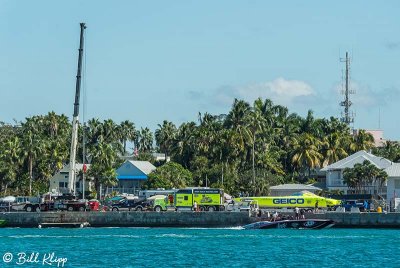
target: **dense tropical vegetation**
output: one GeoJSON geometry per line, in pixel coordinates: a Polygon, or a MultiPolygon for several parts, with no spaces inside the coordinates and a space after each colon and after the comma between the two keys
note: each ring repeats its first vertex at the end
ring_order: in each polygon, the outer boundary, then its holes
{"type": "MultiPolygon", "coordinates": [[[[110,119],[102,121],[95,119],[89,120],[85,126],[79,129],[80,140],[85,136],[87,152],[85,162],[91,162],[90,175],[94,177],[97,191],[100,185],[116,185],[115,170],[123,161],[121,156],[127,155],[130,149],[134,149],[136,159],[154,161],[151,152],[161,152],[171,159],[171,163],[151,175],[146,187],[165,186],[205,186],[222,187],[231,193],[248,192],[254,194],[267,194],[269,186],[287,182],[305,182],[317,179],[316,170],[339,160],[359,150],[374,149],[373,153],[394,161],[400,160],[400,145],[396,142],[387,142],[383,148],[374,148],[372,135],[360,130],[356,136],[351,135],[348,126],[335,118],[315,118],[311,110],[305,118],[294,113],[290,113],[286,107],[275,105],[269,100],[258,99],[252,104],[239,100],[235,100],[229,112],[221,115],[203,114],[199,113],[198,122],[184,122],[179,127],[168,121],[159,124],[154,133],[148,128],[137,129],[132,121],[127,120],[118,124],[110,119]]],[[[69,161],[71,125],[68,117],[51,112],[46,115],[29,117],[24,121],[11,126],[0,122],[0,189],[3,193],[16,192],[23,194],[42,192],[48,190],[48,180],[69,161]]],[[[82,145],[78,149],[78,162],[82,161],[82,145]]],[[[158,167],[164,163],[155,163],[158,167]]],[[[357,184],[353,187],[361,187],[357,184]]]]}
{"type": "Polygon", "coordinates": [[[346,168],[343,172],[343,177],[344,181],[350,189],[354,189],[355,193],[368,193],[368,187],[372,185],[376,186],[377,188],[371,190],[375,190],[380,193],[388,176],[388,174],[383,170],[378,168],[369,161],[365,160],[362,164],[359,163],[355,164],[353,168],[346,168]]]}

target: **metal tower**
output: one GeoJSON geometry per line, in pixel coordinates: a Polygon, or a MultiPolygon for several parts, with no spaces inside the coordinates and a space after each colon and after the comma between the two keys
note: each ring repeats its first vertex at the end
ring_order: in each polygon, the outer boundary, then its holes
{"type": "Polygon", "coordinates": [[[350,106],[351,108],[352,103],[350,100],[350,94],[355,94],[355,91],[349,89],[349,80],[350,60],[348,56],[348,52],[346,52],[346,57],[345,59],[341,59],[341,62],[345,62],[346,69],[345,70],[345,87],[341,92],[344,96],[344,101],[340,102],[340,105],[344,107],[344,112],[342,112],[342,114],[341,121],[345,123],[350,126],[351,123],[354,123],[354,113],[350,111],[350,106]]]}

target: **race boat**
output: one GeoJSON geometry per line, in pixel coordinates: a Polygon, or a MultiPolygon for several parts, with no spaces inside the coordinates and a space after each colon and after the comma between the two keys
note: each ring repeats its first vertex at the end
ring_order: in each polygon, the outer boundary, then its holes
{"type": "Polygon", "coordinates": [[[298,220],[292,220],[270,221],[261,221],[253,223],[243,226],[244,229],[275,229],[273,228],[280,229],[322,229],[331,227],[336,223],[332,220],[320,219],[300,219],[298,220]]]}
{"type": "Polygon", "coordinates": [[[333,208],[336,206],[340,205],[341,201],[335,199],[322,197],[307,191],[301,191],[303,192],[295,193],[289,196],[270,196],[250,197],[234,198],[235,202],[238,202],[246,200],[252,200],[257,201],[259,208],[294,208],[296,207],[301,208],[306,208],[310,210],[317,208],[333,208]]]}

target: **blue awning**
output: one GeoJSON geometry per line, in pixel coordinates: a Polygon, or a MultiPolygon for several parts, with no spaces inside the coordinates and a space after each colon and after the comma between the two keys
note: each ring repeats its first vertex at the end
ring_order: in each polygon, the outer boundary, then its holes
{"type": "Polygon", "coordinates": [[[122,180],[146,180],[147,178],[147,176],[145,175],[135,175],[137,176],[131,175],[119,175],[118,174],[117,179],[122,180]]]}

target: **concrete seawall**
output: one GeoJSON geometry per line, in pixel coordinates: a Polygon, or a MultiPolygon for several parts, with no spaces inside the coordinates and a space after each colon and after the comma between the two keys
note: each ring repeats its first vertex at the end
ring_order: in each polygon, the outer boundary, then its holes
{"type": "Polygon", "coordinates": [[[335,227],[338,228],[400,228],[400,213],[351,213],[347,212],[345,213],[333,212],[329,212],[324,214],[314,214],[312,218],[327,219],[331,219],[336,222],[335,227]]]}
{"type": "Polygon", "coordinates": [[[226,227],[241,226],[252,222],[252,219],[247,212],[234,213],[226,212],[199,212],[197,213],[191,212],[103,212],[33,212],[29,213],[25,212],[14,212],[10,213],[4,213],[0,214],[0,219],[7,220],[7,227],[38,227],[39,224],[46,223],[79,223],[88,222],[93,227],[226,227]]]}
{"type": "MultiPolygon", "coordinates": [[[[13,212],[11,213],[0,213],[0,219],[6,219],[8,227],[37,227],[41,224],[46,223],[80,223],[87,222],[93,227],[229,227],[242,226],[252,222],[262,220],[259,218],[249,217],[248,212],[200,212],[196,213],[192,212],[91,212],[34,212],[30,213],[22,212],[13,212]]],[[[400,228],[400,213],[345,213],[332,212],[323,214],[310,214],[306,215],[307,218],[330,219],[334,220],[337,228],[400,228]]]]}

